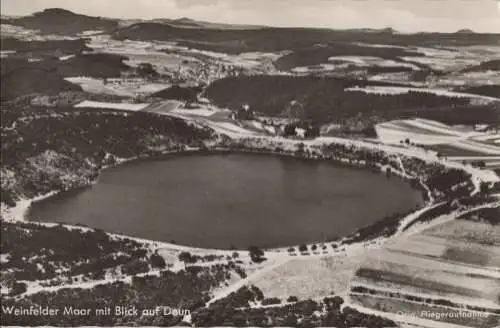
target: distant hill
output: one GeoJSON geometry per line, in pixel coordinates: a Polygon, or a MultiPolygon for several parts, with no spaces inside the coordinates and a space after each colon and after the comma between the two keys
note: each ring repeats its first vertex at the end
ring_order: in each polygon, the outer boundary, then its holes
{"type": "MultiPolygon", "coordinates": [[[[157,40],[162,41],[177,41],[181,45],[195,49],[229,53],[237,53],[258,51],[271,52],[287,50],[297,50],[313,46],[317,44],[330,44],[342,42],[348,43],[357,42],[372,44],[380,44],[404,46],[437,46],[446,47],[474,45],[500,45],[500,34],[471,34],[435,33],[401,34],[389,28],[379,30],[371,29],[333,30],[329,29],[265,27],[257,29],[211,29],[195,27],[185,28],[180,28],[170,24],[154,22],[143,22],[117,30],[112,36],[120,41],[125,39],[147,41],[157,40]]],[[[181,20],[185,23],[192,23],[192,21],[181,20]]]]}
{"type": "Polygon", "coordinates": [[[500,45],[500,34],[491,34],[476,33],[472,30],[467,28],[461,29],[453,33],[428,33],[402,34],[390,27],[381,29],[371,28],[356,28],[344,30],[338,30],[314,28],[285,28],[250,25],[228,24],[200,21],[185,17],[175,19],[161,18],[149,20],[139,19],[116,19],[83,15],[59,8],[50,8],[25,17],[1,15],[1,24],[9,24],[35,30],[40,30],[42,34],[73,35],[90,30],[97,30],[115,34],[118,38],[129,37],[133,39],[150,40],[182,40],[187,42],[187,46],[201,49],[214,50],[222,46],[223,50],[229,43],[228,52],[235,52],[267,50],[274,48],[278,50],[296,49],[301,46],[309,46],[315,43],[320,43],[354,41],[403,45],[430,46],[434,45],[447,46],[458,46],[479,44],[488,45],[500,45]],[[274,42],[276,46],[264,45],[274,42]],[[306,38],[313,41],[306,43],[306,38]],[[178,29],[168,31],[168,28],[178,29]],[[263,39],[255,42],[256,38],[263,39]],[[132,32],[131,28],[138,30],[132,32]]]}
{"type": "Polygon", "coordinates": [[[192,19],[185,17],[177,19],[154,19],[147,22],[153,23],[157,23],[166,24],[174,27],[181,28],[209,29],[222,30],[252,30],[264,28],[264,26],[250,25],[228,24],[207,22],[205,21],[200,21],[192,19]]]}
{"type": "Polygon", "coordinates": [[[316,44],[329,44],[343,42],[358,42],[405,46],[435,46],[500,45],[500,35],[475,33],[469,30],[462,30],[455,33],[428,33],[402,34],[389,27],[381,29],[363,28],[344,30],[338,30],[315,28],[292,28],[270,27],[213,23],[194,20],[189,18],[144,20],[140,19],[113,19],[101,17],[94,17],[78,14],[64,9],[52,8],[22,18],[1,17],[6,23],[26,28],[39,30],[44,34],[74,35],[87,30],[99,30],[109,33],[118,40],[126,39],[148,41],[176,41],[189,48],[237,54],[237,53],[259,51],[271,52],[287,50],[296,50],[310,47],[316,44]]]}
{"type": "Polygon", "coordinates": [[[77,34],[87,30],[98,30],[110,32],[118,28],[118,20],[99,17],[93,17],[74,13],[65,9],[51,8],[43,11],[35,13],[32,15],[19,18],[14,18],[8,19],[8,23],[12,25],[21,26],[25,28],[39,30],[44,34],[71,35],[77,34]]]}
{"type": "Polygon", "coordinates": [[[384,33],[393,34],[398,33],[395,29],[388,27],[386,28],[381,29],[365,28],[351,29],[345,30],[350,32],[367,33],[384,33]]]}
{"type": "Polygon", "coordinates": [[[153,23],[166,25],[178,28],[187,29],[201,29],[224,30],[252,30],[264,28],[264,26],[231,24],[217,23],[196,20],[185,17],[177,19],[158,18],[150,20],[136,19],[123,19],[119,21],[119,28],[125,28],[135,24],[146,23],[153,23]]]}
{"type": "Polygon", "coordinates": [[[148,41],[152,40],[167,41],[178,41],[180,45],[197,49],[229,53],[237,53],[257,51],[276,51],[292,49],[306,46],[317,43],[323,43],[328,42],[331,38],[329,30],[321,30],[298,28],[275,28],[267,27],[256,29],[213,29],[192,27],[188,28],[180,28],[170,24],[149,22],[135,24],[115,31],[112,36],[118,40],[122,40],[126,39],[148,41]]]}
{"type": "Polygon", "coordinates": [[[473,30],[469,29],[461,29],[455,32],[457,34],[475,34],[475,32],[473,30]]]}
{"type": "Polygon", "coordinates": [[[11,24],[11,21],[15,19],[21,18],[23,16],[15,16],[1,15],[0,18],[0,23],[3,24],[11,24]]]}

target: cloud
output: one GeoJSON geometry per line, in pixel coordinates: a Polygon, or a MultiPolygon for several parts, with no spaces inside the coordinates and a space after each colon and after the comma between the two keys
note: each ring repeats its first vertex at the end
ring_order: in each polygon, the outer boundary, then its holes
{"type": "Polygon", "coordinates": [[[500,32],[500,14],[496,1],[490,0],[318,0],[152,0],[2,0],[2,12],[8,14],[25,14],[51,7],[60,7],[86,14],[100,16],[135,18],[168,18],[189,17],[194,19],[226,23],[256,24],[261,25],[342,28],[355,28],[366,27],[381,28],[389,26],[404,32],[421,31],[442,31],[449,32],[464,28],[469,28],[481,32],[500,32]]]}

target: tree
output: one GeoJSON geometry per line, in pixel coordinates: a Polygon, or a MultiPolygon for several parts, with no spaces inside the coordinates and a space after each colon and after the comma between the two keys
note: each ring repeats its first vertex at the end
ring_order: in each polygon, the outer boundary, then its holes
{"type": "Polygon", "coordinates": [[[159,75],[157,71],[154,68],[152,64],[148,63],[140,63],[137,68],[137,71],[139,75],[143,76],[147,76],[154,77],[159,75]]]}
{"type": "Polygon", "coordinates": [[[486,164],[484,160],[481,160],[474,162],[474,166],[480,168],[485,168],[486,166],[486,164]]]}
{"type": "Polygon", "coordinates": [[[482,194],[486,194],[488,193],[490,188],[488,183],[486,182],[481,182],[480,187],[480,191],[482,194]]]}
{"type": "Polygon", "coordinates": [[[335,296],[333,297],[325,298],[324,301],[327,305],[330,308],[336,311],[340,311],[340,307],[344,302],[344,300],[339,296],[335,296]]]}
{"type": "Polygon", "coordinates": [[[305,149],[305,144],[301,142],[297,146],[297,150],[295,152],[296,156],[300,156],[304,155],[305,149]]]}
{"type": "Polygon", "coordinates": [[[157,253],[153,253],[150,258],[151,264],[153,268],[158,268],[162,269],[165,268],[166,264],[164,258],[157,253]]]}
{"type": "Polygon", "coordinates": [[[14,282],[13,284],[9,295],[12,296],[13,296],[25,293],[27,291],[27,287],[25,283],[19,282],[14,282]]]}
{"type": "Polygon", "coordinates": [[[250,110],[249,106],[248,105],[244,105],[238,110],[236,114],[236,118],[240,120],[253,120],[255,117],[254,112],[250,110]]]}
{"type": "Polygon", "coordinates": [[[178,255],[178,259],[183,262],[188,263],[194,263],[197,261],[196,257],[195,257],[189,252],[182,252],[178,255]]]}
{"type": "Polygon", "coordinates": [[[320,128],[316,125],[314,125],[306,129],[305,136],[307,138],[315,138],[320,136],[320,128]]]}
{"type": "Polygon", "coordinates": [[[122,268],[122,273],[125,274],[129,275],[133,275],[148,271],[149,267],[147,263],[141,260],[136,259],[132,261],[125,264],[122,268]]]}
{"type": "Polygon", "coordinates": [[[302,252],[306,252],[308,249],[306,244],[301,244],[299,247],[299,251],[302,252]]]}
{"type": "Polygon", "coordinates": [[[250,256],[253,262],[258,263],[262,262],[266,259],[263,257],[265,252],[256,246],[250,246],[248,249],[250,256]]]}
{"type": "Polygon", "coordinates": [[[285,137],[290,136],[294,136],[296,135],[295,128],[296,130],[296,125],[294,124],[289,124],[285,125],[283,134],[284,134],[285,137]]]}
{"type": "Polygon", "coordinates": [[[261,301],[262,305],[268,305],[277,304],[281,303],[281,300],[279,298],[273,297],[275,298],[267,298],[261,301]]]}

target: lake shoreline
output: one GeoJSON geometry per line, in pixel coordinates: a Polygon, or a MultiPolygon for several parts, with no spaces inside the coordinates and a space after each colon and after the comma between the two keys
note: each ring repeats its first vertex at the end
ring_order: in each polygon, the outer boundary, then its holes
{"type": "MultiPolygon", "coordinates": [[[[285,150],[278,152],[266,148],[267,144],[261,147],[252,149],[235,149],[228,146],[220,147],[222,146],[196,148],[192,148],[181,150],[166,151],[160,154],[139,156],[123,159],[119,158],[113,165],[102,166],[99,170],[99,174],[93,182],[77,187],[77,189],[89,187],[96,183],[102,170],[123,165],[129,165],[145,161],[160,161],[173,156],[209,155],[218,154],[249,153],[257,155],[288,157],[296,158],[299,160],[309,161],[313,160],[318,161],[327,162],[336,166],[366,170],[366,166],[354,165],[351,163],[329,158],[319,158],[304,156],[304,154],[298,155],[293,151],[285,150]]],[[[53,192],[30,199],[26,199],[16,202],[14,217],[10,216],[10,221],[17,221],[26,222],[24,217],[32,204],[38,201],[44,201],[67,191],[53,192]]],[[[425,198],[425,203],[415,210],[413,212],[432,207],[436,204],[434,199],[425,198]]],[[[416,178],[407,175],[406,173],[393,170],[390,172],[406,181],[416,178]]],[[[420,183],[418,189],[423,193],[430,193],[428,187],[419,179],[420,183]]],[[[384,167],[380,166],[371,167],[370,171],[380,173],[384,173],[384,167]]],[[[275,247],[269,249],[284,249],[287,247],[275,247]]],[[[184,246],[190,248],[199,249],[199,247],[189,246],[184,246]]],[[[4,212],[5,208],[2,208],[2,216],[5,217],[4,212]]],[[[400,218],[401,223],[408,216],[400,218]]],[[[166,242],[150,240],[153,242],[165,243],[166,242]]],[[[348,236],[339,236],[341,240],[348,236]]],[[[295,146],[296,142],[292,142],[291,145],[295,146]]],[[[132,237],[135,238],[146,240],[144,238],[132,237]]],[[[228,249],[218,249],[224,251],[228,249]]],[[[177,246],[175,243],[170,245],[177,246]]]]}
{"type": "MultiPolygon", "coordinates": [[[[308,158],[304,156],[298,156],[294,154],[264,151],[246,150],[237,150],[225,148],[209,149],[199,150],[194,149],[184,152],[167,152],[158,156],[147,158],[138,158],[120,159],[116,164],[103,167],[102,172],[107,169],[139,164],[145,162],[162,162],[169,159],[175,159],[180,157],[201,156],[211,156],[216,155],[229,156],[238,154],[251,156],[251,158],[257,155],[264,157],[270,157],[268,156],[307,163],[316,162],[330,165],[342,169],[355,169],[360,172],[375,173],[380,176],[384,176],[383,170],[376,168],[368,170],[364,167],[354,166],[324,158],[308,158]]],[[[153,237],[139,232],[140,230],[135,234],[130,231],[118,229],[113,230],[108,227],[99,227],[109,232],[126,235],[130,235],[135,238],[140,238],[165,242],[174,240],[178,243],[188,247],[203,248],[212,248],[230,250],[232,245],[229,241],[225,246],[219,245],[215,247],[211,246],[207,242],[200,244],[179,241],[175,236],[163,238],[153,237]]],[[[332,235],[319,238],[305,239],[305,243],[326,243],[341,237],[355,233],[358,229],[382,219],[385,215],[383,211],[376,215],[372,220],[368,220],[365,224],[357,225],[355,223],[353,229],[348,229],[344,232],[332,233],[332,235]]],[[[300,240],[296,242],[266,242],[263,243],[256,241],[255,244],[260,247],[268,249],[285,248],[301,243],[300,240]]],[[[100,175],[93,183],[59,193],[53,193],[38,202],[47,202],[62,196],[61,195],[79,191],[90,187],[98,182],[100,175]]],[[[52,217],[62,219],[49,220],[52,216],[48,216],[46,220],[41,219],[41,222],[52,223],[58,223],[83,226],[92,227],[91,223],[85,224],[84,221],[75,220],[70,222],[63,223],[64,214],[57,215],[57,214],[52,217]]],[[[412,211],[416,210],[425,205],[421,197],[414,206],[407,207],[412,211]]],[[[236,247],[238,249],[245,249],[246,242],[236,247]]],[[[406,213],[402,206],[397,212],[406,213]]],[[[29,222],[40,222],[37,218],[29,222]]],[[[394,180],[391,184],[395,189],[394,184],[398,180],[394,180]]],[[[334,220],[330,225],[335,226],[334,220]]],[[[367,178],[363,175],[362,181],[367,178]]],[[[385,183],[381,179],[379,183],[385,183]]],[[[330,229],[335,232],[338,229],[330,229]]],[[[340,213],[339,219],[343,216],[340,213]]],[[[374,181],[379,181],[377,177],[374,181]]],[[[326,214],[322,217],[327,218],[326,214]]],[[[31,209],[28,207],[27,212],[31,209]]],[[[363,220],[357,220],[363,222],[363,220]]]]}

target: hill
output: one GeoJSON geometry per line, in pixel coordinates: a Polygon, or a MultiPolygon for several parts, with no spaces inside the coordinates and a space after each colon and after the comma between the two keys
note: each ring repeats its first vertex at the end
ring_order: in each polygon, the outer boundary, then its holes
{"type": "Polygon", "coordinates": [[[258,29],[263,28],[263,26],[231,24],[217,23],[196,20],[185,17],[175,19],[153,19],[148,22],[154,23],[158,23],[167,24],[175,27],[182,28],[196,28],[205,29],[228,30],[235,30],[258,29]]]}
{"type": "Polygon", "coordinates": [[[35,13],[32,15],[19,18],[9,19],[8,23],[12,25],[21,26],[28,29],[40,30],[41,34],[73,35],[88,30],[98,30],[110,32],[118,28],[118,21],[111,19],[99,17],[95,17],[77,14],[67,10],[56,8],[51,8],[43,11],[35,13]]]}
{"type": "MultiPolygon", "coordinates": [[[[1,84],[1,99],[2,101],[15,98],[26,95],[35,94],[54,95],[64,91],[83,91],[80,87],[66,81],[54,71],[50,69],[42,69],[35,67],[28,66],[18,68],[14,71],[10,71],[4,74],[2,67],[1,84]]],[[[4,60],[2,60],[2,66],[4,65],[4,60]]]]}
{"type": "Polygon", "coordinates": [[[15,51],[19,54],[29,54],[35,57],[42,56],[48,56],[80,54],[85,51],[89,51],[93,50],[86,45],[86,39],[70,40],[57,40],[35,41],[24,41],[13,38],[2,38],[0,41],[0,49],[3,51],[7,50],[10,51],[15,51]]]}
{"type": "Polygon", "coordinates": [[[104,54],[80,54],[66,60],[50,59],[39,61],[30,62],[22,58],[3,58],[1,61],[1,97],[2,101],[18,97],[35,93],[50,95],[54,95],[63,91],[81,91],[80,87],[72,84],[64,80],[65,77],[85,76],[98,78],[119,77],[123,71],[129,70],[129,67],[123,63],[124,57],[116,55],[104,54]]]}
{"type": "Polygon", "coordinates": [[[319,44],[326,44],[344,42],[361,42],[371,44],[380,44],[406,46],[460,46],[484,44],[489,45],[500,45],[500,39],[498,34],[477,34],[441,33],[396,34],[392,29],[374,30],[368,32],[364,30],[340,30],[301,28],[284,28],[266,27],[258,29],[245,29],[241,30],[227,29],[208,29],[196,27],[188,28],[181,28],[171,25],[154,22],[141,22],[115,31],[112,36],[120,41],[125,39],[147,41],[157,40],[162,41],[177,41],[182,45],[202,50],[209,50],[230,53],[252,52],[256,51],[271,52],[286,50],[295,50],[313,46],[319,44]]]}
{"type": "Polygon", "coordinates": [[[2,22],[30,29],[40,30],[42,34],[74,35],[89,30],[96,30],[112,33],[114,38],[149,41],[153,40],[166,41],[178,41],[187,46],[198,49],[234,53],[261,51],[268,52],[299,49],[317,44],[336,42],[360,42],[376,44],[426,46],[438,45],[444,46],[475,45],[479,44],[500,45],[500,39],[498,34],[465,33],[461,31],[454,33],[434,33],[400,34],[391,28],[379,29],[361,29],[339,30],[312,28],[286,28],[223,24],[198,21],[189,18],[142,20],[122,20],[82,15],[64,9],[52,8],[23,17],[3,17],[2,22]]]}
{"type": "Polygon", "coordinates": [[[466,124],[480,121],[493,122],[500,120],[500,109],[486,106],[474,108],[468,99],[412,91],[395,95],[379,94],[344,90],[353,86],[376,85],[390,85],[386,83],[379,83],[341,78],[305,76],[301,77],[279,76],[240,76],[233,78],[227,78],[215,81],[205,91],[204,96],[220,107],[238,110],[244,105],[249,105],[251,110],[269,116],[278,116],[311,120],[316,123],[321,124],[332,122],[344,122],[348,120],[364,118],[368,119],[375,118],[394,119],[404,117],[418,117],[432,119],[453,124],[466,124]]]}
{"type": "Polygon", "coordinates": [[[195,102],[200,91],[196,88],[190,87],[183,87],[176,85],[172,86],[172,87],[165,89],[153,94],[152,97],[156,97],[166,99],[170,99],[183,101],[190,102],[195,102]]]}
{"type": "Polygon", "coordinates": [[[457,34],[474,34],[475,32],[473,30],[469,29],[461,29],[455,32],[457,34]]]}

